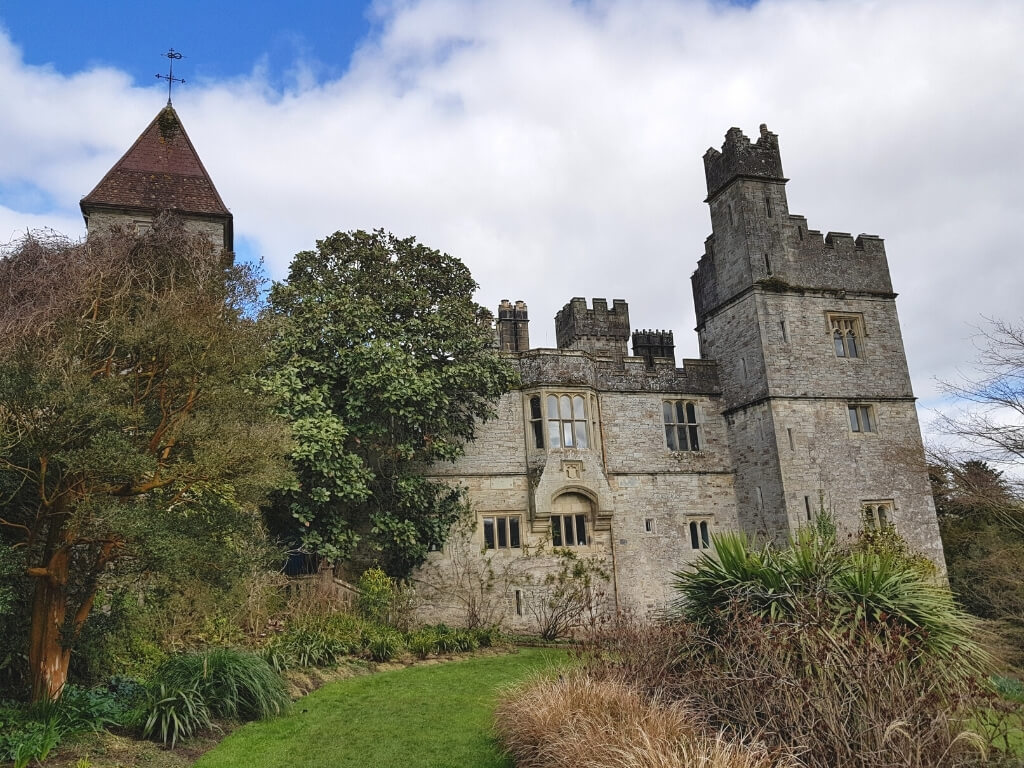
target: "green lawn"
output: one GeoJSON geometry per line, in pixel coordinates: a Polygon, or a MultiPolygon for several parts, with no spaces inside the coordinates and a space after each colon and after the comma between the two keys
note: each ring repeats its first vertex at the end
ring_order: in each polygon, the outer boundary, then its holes
{"type": "Polygon", "coordinates": [[[512,764],[501,756],[491,736],[492,716],[498,690],[505,684],[522,679],[533,672],[566,661],[562,651],[527,649],[511,655],[479,657],[462,661],[391,671],[332,683],[294,703],[291,714],[275,720],[249,724],[236,731],[196,763],[196,768],[349,768],[506,768],[512,764]]]}

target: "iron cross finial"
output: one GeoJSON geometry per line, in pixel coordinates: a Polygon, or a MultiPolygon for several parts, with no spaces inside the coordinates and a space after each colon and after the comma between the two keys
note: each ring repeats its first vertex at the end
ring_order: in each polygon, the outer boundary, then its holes
{"type": "Polygon", "coordinates": [[[168,81],[168,106],[171,106],[171,90],[174,82],[178,82],[184,84],[185,80],[181,78],[175,78],[173,75],[173,61],[182,59],[183,55],[171,48],[166,53],[162,55],[169,59],[169,75],[156,74],[157,79],[164,79],[168,81]]]}

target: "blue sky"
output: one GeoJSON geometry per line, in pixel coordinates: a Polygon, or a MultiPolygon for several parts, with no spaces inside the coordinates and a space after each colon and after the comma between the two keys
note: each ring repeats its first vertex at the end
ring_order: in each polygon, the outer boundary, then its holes
{"type": "Polygon", "coordinates": [[[357,42],[372,33],[373,17],[368,3],[351,0],[285,3],[256,0],[240,3],[173,0],[166,2],[140,2],[136,0],[107,0],[89,5],[87,12],[79,1],[0,2],[0,19],[15,43],[23,48],[27,65],[51,65],[66,76],[93,66],[112,66],[131,74],[137,84],[148,84],[167,62],[158,57],[172,46],[189,57],[180,66],[186,80],[213,81],[248,75],[255,66],[265,66],[281,84],[297,59],[316,62],[318,79],[338,78],[346,69],[357,42]]]}
{"type": "Polygon", "coordinates": [[[337,229],[384,227],[463,258],[480,284],[479,301],[493,307],[503,298],[527,300],[535,345],[554,345],[552,316],[571,296],[625,298],[635,327],[675,329],[679,358],[698,356],[689,279],[709,231],[701,156],[734,125],[755,136],[761,122],[779,134],[792,212],[807,215],[811,228],[884,236],[916,392],[929,404],[940,402],[938,380],[971,370],[975,331],[985,316],[1020,319],[1024,269],[1018,246],[1024,154],[1015,150],[1024,134],[1024,4],[1018,0],[767,0],[751,4],[704,0],[399,0],[298,3],[102,2],[0,2],[0,244],[35,226],[82,236],[78,203],[162,107],[167,93],[153,75],[167,67],[161,54],[172,46],[187,56],[175,68],[188,84],[175,91],[174,104],[233,217],[239,253],[264,260],[271,277],[284,277],[291,255],[337,229]]]}

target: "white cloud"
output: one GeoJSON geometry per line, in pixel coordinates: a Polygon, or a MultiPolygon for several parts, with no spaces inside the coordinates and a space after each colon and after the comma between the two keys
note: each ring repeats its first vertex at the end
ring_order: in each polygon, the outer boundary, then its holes
{"type": "MultiPolygon", "coordinates": [[[[1024,123],[1024,60],[1016,49],[1024,29],[1024,4],[1014,1],[897,0],[824,3],[817,0],[767,0],[749,10],[705,2],[610,0],[599,2],[412,0],[378,4],[381,34],[363,45],[343,79],[315,84],[312,65],[296,61],[292,89],[275,94],[258,65],[242,80],[191,85],[176,95],[176,107],[222,195],[235,214],[236,232],[258,246],[275,277],[284,277],[290,255],[335,229],[384,227],[460,256],[479,279],[483,304],[522,297],[531,307],[533,343],[554,346],[553,314],[573,295],[628,299],[634,327],[674,328],[680,356],[697,357],[689,279],[709,229],[701,157],[734,124],[753,136],[762,121],[780,136],[791,207],[818,229],[878,233],[886,240],[916,392],[925,399],[935,397],[934,377],[949,377],[975,354],[968,340],[980,315],[1020,318],[1024,270],[1018,243],[1024,155],[1018,148],[1024,123]]],[[[97,68],[69,77],[22,63],[19,51],[0,33],[0,103],[19,106],[0,113],[0,142],[19,151],[0,154],[0,184],[32,182],[58,203],[52,222],[74,221],[77,204],[163,104],[159,88],[134,88],[126,74],[97,68]]],[[[11,211],[0,210],[0,229],[21,226],[11,211]]]]}

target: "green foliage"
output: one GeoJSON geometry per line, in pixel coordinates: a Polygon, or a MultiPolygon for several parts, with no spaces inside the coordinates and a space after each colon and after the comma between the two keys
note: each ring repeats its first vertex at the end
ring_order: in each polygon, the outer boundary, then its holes
{"type": "Polygon", "coordinates": [[[391,578],[380,568],[371,568],[363,572],[358,583],[359,594],[358,605],[360,614],[368,620],[384,624],[389,622],[391,608],[394,601],[396,592],[395,585],[391,578]]]}
{"type": "Polygon", "coordinates": [[[266,386],[278,397],[295,435],[292,459],[299,479],[279,500],[271,520],[281,533],[332,561],[351,559],[366,564],[377,562],[392,576],[404,576],[424,559],[430,544],[441,544],[465,507],[462,491],[421,477],[422,466],[434,461],[452,461],[460,456],[478,421],[492,416],[493,402],[516,382],[515,371],[493,350],[490,321],[472,299],[476,284],[461,261],[415,242],[382,232],[339,232],[317,242],[317,249],[296,254],[286,282],[275,284],[270,293],[271,312],[277,323],[276,360],[266,386]]]}
{"type": "Polygon", "coordinates": [[[322,667],[336,665],[343,657],[361,653],[364,647],[365,622],[356,617],[344,613],[331,616],[315,616],[289,623],[284,632],[272,641],[265,652],[265,657],[272,667],[281,671],[295,667],[322,667]]]}
{"type": "Polygon", "coordinates": [[[172,750],[178,740],[191,738],[199,732],[213,727],[210,711],[197,683],[183,688],[175,688],[161,682],[153,687],[146,708],[148,716],[143,729],[143,735],[148,738],[156,737],[165,744],[169,743],[172,750]]]}
{"type": "Polygon", "coordinates": [[[368,631],[364,637],[364,643],[365,651],[369,658],[375,661],[381,662],[390,660],[405,650],[405,642],[401,633],[389,627],[379,626],[368,631]]]}
{"type": "Polygon", "coordinates": [[[159,667],[151,682],[156,687],[172,694],[183,691],[189,698],[193,690],[197,692],[213,716],[244,720],[264,719],[278,715],[287,707],[289,701],[283,681],[262,658],[255,654],[227,648],[219,648],[196,653],[179,654],[170,658],[159,667]]]}
{"type": "Polygon", "coordinates": [[[121,231],[76,244],[28,238],[0,257],[0,400],[0,485],[6,492],[0,544],[22,547],[41,609],[32,615],[54,617],[32,628],[38,657],[31,664],[34,697],[52,695],[61,685],[70,645],[81,631],[103,577],[114,567],[124,576],[173,570],[211,579],[242,530],[252,530],[260,500],[287,478],[287,428],[258,382],[267,362],[267,325],[252,318],[261,285],[253,266],[227,266],[206,240],[191,234],[174,217],[162,217],[144,237],[121,231]]]}
{"type": "Polygon", "coordinates": [[[674,574],[678,613],[712,628],[733,616],[737,607],[769,621],[809,620],[841,632],[862,627],[871,631],[865,636],[882,643],[890,633],[901,642],[919,642],[922,654],[943,660],[952,675],[977,672],[987,665],[987,656],[972,638],[974,622],[956,606],[948,589],[924,573],[919,562],[888,542],[878,550],[865,540],[852,550],[839,548],[834,541],[810,529],[802,531],[787,549],[755,548],[743,534],[729,533],[714,537],[715,557],[703,553],[692,570],[674,574]]]}

